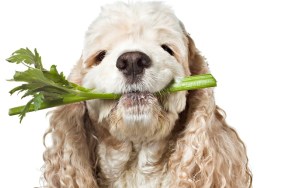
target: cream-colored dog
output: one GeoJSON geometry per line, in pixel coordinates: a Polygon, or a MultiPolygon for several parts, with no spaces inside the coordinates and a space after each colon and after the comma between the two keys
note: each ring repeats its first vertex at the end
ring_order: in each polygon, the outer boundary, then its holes
{"type": "Polygon", "coordinates": [[[90,26],[86,34],[82,57],[71,73],[69,80],[86,87],[109,93],[121,93],[122,97],[118,100],[94,100],[60,107],[53,112],[51,119],[51,125],[46,134],[51,134],[53,141],[52,146],[46,148],[44,155],[45,165],[45,177],[47,186],[54,188],[86,188],[107,187],[130,188],[138,187],[151,188],[171,187],[208,188],[243,188],[251,186],[251,174],[248,168],[248,161],[244,145],[235,131],[226,124],[223,111],[216,106],[211,88],[186,92],[179,92],[160,96],[154,94],[164,88],[175,79],[185,76],[208,73],[208,67],[181,23],[176,17],[170,8],[159,2],[119,3],[103,7],[99,16],[90,26]]]}

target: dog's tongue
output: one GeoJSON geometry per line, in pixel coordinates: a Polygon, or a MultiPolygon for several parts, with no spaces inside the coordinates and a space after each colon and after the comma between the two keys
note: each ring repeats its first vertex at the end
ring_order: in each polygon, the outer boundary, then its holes
{"type": "Polygon", "coordinates": [[[153,98],[153,94],[148,92],[131,92],[129,93],[123,94],[120,100],[120,101],[124,107],[128,108],[128,107],[144,105],[147,105],[152,98],[153,98]]]}

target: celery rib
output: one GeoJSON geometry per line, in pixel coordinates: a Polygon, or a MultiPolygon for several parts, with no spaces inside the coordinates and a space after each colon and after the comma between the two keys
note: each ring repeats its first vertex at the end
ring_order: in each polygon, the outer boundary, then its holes
{"type": "MultiPolygon", "coordinates": [[[[77,95],[69,95],[65,96],[62,100],[58,100],[45,102],[42,103],[38,110],[54,107],[62,105],[89,100],[96,99],[110,99],[114,100],[119,98],[121,96],[120,94],[106,93],[96,93],[86,88],[79,86],[80,91],[77,92],[77,95]]],[[[171,92],[175,92],[187,90],[192,90],[205,88],[214,87],[216,86],[216,81],[214,77],[210,74],[203,74],[201,75],[195,75],[183,78],[178,81],[173,83],[168,87],[165,89],[161,91],[161,93],[166,92],[164,93],[171,92]]],[[[17,106],[19,107],[10,108],[9,110],[9,114],[10,116],[20,114],[23,110],[25,106],[17,106]]],[[[31,105],[28,111],[29,112],[35,111],[34,105],[31,105]]]]}

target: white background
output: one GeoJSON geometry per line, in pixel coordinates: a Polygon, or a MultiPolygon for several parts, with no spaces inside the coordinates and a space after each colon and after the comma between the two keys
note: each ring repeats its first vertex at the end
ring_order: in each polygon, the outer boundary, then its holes
{"type": "MultiPolygon", "coordinates": [[[[241,0],[233,1],[216,0],[212,1],[181,1],[171,0],[167,3],[172,6],[180,20],[185,24],[186,28],[208,61],[211,71],[218,81],[218,86],[215,90],[217,104],[226,111],[228,123],[236,129],[246,145],[254,178],[254,188],[261,188],[282,187],[281,182],[282,155],[281,150],[282,146],[281,101],[282,96],[281,87],[281,62],[282,36],[281,22],[282,15],[281,6],[278,0],[252,1],[241,0]]],[[[58,69],[68,74],[71,68],[80,56],[82,48],[84,34],[88,26],[97,15],[101,5],[111,1],[67,1],[9,0],[0,2],[0,124],[0,187],[15,188],[19,187],[28,188],[40,186],[41,166],[43,165],[42,156],[44,149],[42,142],[42,137],[48,125],[47,110],[28,114],[20,125],[17,117],[8,117],[8,108],[24,104],[17,95],[10,97],[8,91],[16,85],[5,80],[11,78],[18,66],[5,62],[12,52],[22,47],[38,48],[46,68],[53,64],[58,64],[58,69]]]]}

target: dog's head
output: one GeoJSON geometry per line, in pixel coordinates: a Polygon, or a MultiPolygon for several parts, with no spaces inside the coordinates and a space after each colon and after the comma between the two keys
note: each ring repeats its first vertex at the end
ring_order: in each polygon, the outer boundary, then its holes
{"type": "Polygon", "coordinates": [[[110,133],[120,139],[140,140],[145,139],[159,139],[168,135],[171,131],[177,118],[179,113],[184,110],[186,103],[186,96],[187,92],[180,92],[164,95],[155,95],[160,91],[169,85],[172,81],[184,76],[190,75],[189,60],[188,56],[195,51],[192,40],[187,35],[181,23],[176,17],[171,9],[160,2],[151,3],[140,3],[128,4],[120,3],[104,7],[98,18],[91,24],[86,34],[81,67],[84,73],[80,81],[83,86],[88,88],[92,88],[99,92],[114,93],[123,94],[119,100],[93,100],[87,102],[90,115],[110,131],[110,133]]]}

